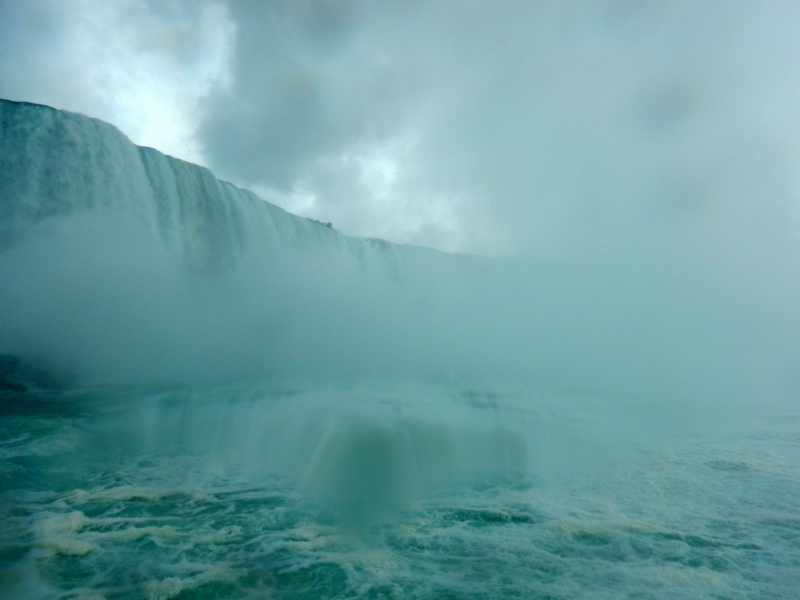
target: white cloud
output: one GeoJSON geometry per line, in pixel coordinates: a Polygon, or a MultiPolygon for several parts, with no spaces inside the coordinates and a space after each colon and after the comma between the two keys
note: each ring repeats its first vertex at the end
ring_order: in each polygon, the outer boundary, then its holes
{"type": "Polygon", "coordinates": [[[138,0],[72,0],[68,2],[41,0],[37,2],[12,2],[4,4],[2,32],[8,41],[0,57],[0,96],[41,103],[86,114],[113,123],[138,144],[151,146],[193,162],[204,162],[201,148],[194,134],[199,122],[200,100],[213,89],[229,84],[228,71],[235,31],[224,4],[217,2],[145,2],[138,0]]]}

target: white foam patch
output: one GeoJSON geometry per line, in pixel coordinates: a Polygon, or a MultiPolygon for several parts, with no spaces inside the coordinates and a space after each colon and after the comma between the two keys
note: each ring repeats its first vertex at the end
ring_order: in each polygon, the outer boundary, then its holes
{"type": "Polygon", "coordinates": [[[73,511],[66,514],[59,514],[51,516],[45,516],[36,522],[34,529],[39,534],[44,536],[64,533],[67,532],[78,532],[89,524],[90,520],[81,511],[73,511]]]}
{"type": "Polygon", "coordinates": [[[230,525],[205,534],[201,533],[193,537],[194,544],[228,544],[237,543],[242,540],[242,527],[238,525],[230,525]]]}
{"type": "Polygon", "coordinates": [[[39,515],[39,519],[34,522],[33,529],[37,536],[35,547],[41,550],[46,554],[56,554],[66,556],[82,556],[98,548],[93,544],[78,537],[78,533],[89,525],[91,521],[81,511],[73,511],[69,513],[52,515],[48,513],[39,515]]]}
{"type": "Polygon", "coordinates": [[[81,556],[93,551],[97,548],[94,544],[77,539],[62,537],[64,538],[50,538],[39,541],[36,545],[39,548],[59,555],[68,556],[81,556]]]}
{"type": "Polygon", "coordinates": [[[170,577],[157,581],[150,581],[144,584],[145,596],[148,600],[168,600],[180,594],[184,589],[184,585],[181,579],[174,577],[170,577]]]}

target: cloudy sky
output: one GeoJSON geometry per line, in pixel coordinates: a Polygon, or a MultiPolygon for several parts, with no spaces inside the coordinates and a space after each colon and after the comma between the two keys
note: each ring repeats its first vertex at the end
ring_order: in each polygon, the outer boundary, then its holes
{"type": "Polygon", "coordinates": [[[564,255],[653,240],[791,238],[799,231],[800,165],[800,6],[795,0],[189,0],[0,0],[0,97],[43,103],[97,117],[115,124],[135,142],[211,168],[218,175],[298,214],[332,222],[342,232],[474,253],[564,255]]]}

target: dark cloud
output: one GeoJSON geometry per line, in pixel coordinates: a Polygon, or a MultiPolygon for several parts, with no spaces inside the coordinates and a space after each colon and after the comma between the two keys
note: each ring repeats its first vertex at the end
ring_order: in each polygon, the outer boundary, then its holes
{"type": "MultiPolygon", "coordinates": [[[[635,240],[708,214],[711,205],[723,204],[722,213],[742,198],[709,199],[731,172],[751,169],[752,137],[780,154],[781,137],[798,136],[797,120],[784,108],[773,124],[762,123],[779,89],[795,99],[799,96],[790,79],[790,49],[798,47],[782,24],[800,20],[792,3],[670,2],[465,2],[409,3],[345,1],[263,2],[229,0],[230,12],[238,27],[231,88],[210,98],[200,136],[212,166],[233,180],[257,188],[285,206],[337,224],[347,232],[489,253],[526,251],[563,253],[624,238],[635,240]],[[670,217],[662,220],[653,205],[661,203],[670,217]],[[698,169],[694,163],[715,165],[698,169]]],[[[771,171],[766,188],[790,187],[787,173],[771,171]]]]}
{"type": "Polygon", "coordinates": [[[383,133],[379,119],[387,120],[394,103],[400,102],[407,91],[398,87],[399,81],[373,52],[364,34],[365,6],[360,2],[258,2],[230,1],[231,13],[237,24],[237,50],[233,68],[233,86],[210,99],[208,117],[200,133],[210,160],[228,173],[247,184],[266,183],[289,190],[309,164],[322,157],[339,154],[355,143],[383,133]]]}

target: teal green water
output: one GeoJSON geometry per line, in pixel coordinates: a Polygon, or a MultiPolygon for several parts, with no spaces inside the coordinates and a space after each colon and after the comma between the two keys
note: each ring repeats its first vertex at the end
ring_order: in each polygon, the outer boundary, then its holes
{"type": "MultiPolygon", "coordinates": [[[[267,386],[241,385],[201,389],[133,389],[45,395],[3,393],[2,400],[2,537],[0,541],[0,595],[5,598],[121,599],[308,598],[572,599],[577,598],[698,599],[795,598],[800,582],[800,418],[790,411],[717,434],[642,434],[601,422],[610,401],[468,390],[403,389],[270,390],[267,386]]],[[[654,431],[668,427],[660,414],[654,431]]]]}

